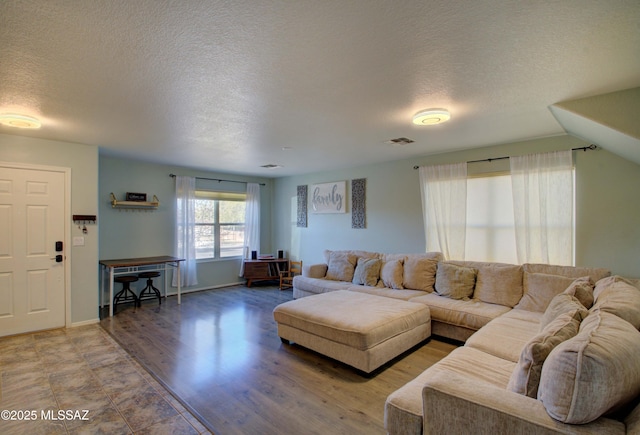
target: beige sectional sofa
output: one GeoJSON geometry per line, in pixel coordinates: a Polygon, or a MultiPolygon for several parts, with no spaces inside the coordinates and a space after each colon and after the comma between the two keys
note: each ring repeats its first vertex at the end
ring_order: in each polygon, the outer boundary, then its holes
{"type": "Polygon", "coordinates": [[[466,342],[448,356],[390,395],[385,406],[385,426],[389,434],[490,433],[640,433],[640,293],[637,282],[610,276],[609,270],[601,269],[532,264],[516,265],[462,261],[443,261],[439,253],[396,255],[359,251],[325,251],[326,264],[306,266],[302,276],[294,278],[294,298],[340,290],[348,290],[422,303],[429,307],[432,334],[466,342]],[[362,271],[365,263],[378,263],[378,284],[373,285],[375,270],[362,271]]]}

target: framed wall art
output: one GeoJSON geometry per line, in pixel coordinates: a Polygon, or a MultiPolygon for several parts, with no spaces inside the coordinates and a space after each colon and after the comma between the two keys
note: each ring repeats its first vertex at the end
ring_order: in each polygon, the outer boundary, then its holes
{"type": "Polygon", "coordinates": [[[352,228],[357,229],[366,229],[366,178],[361,179],[354,179],[351,181],[352,201],[351,205],[352,213],[352,228]]]}
{"type": "Polygon", "coordinates": [[[321,213],[346,213],[346,181],[317,184],[311,185],[309,202],[312,213],[320,214],[321,213]]]}
{"type": "Polygon", "coordinates": [[[307,185],[298,185],[297,188],[297,227],[307,227],[307,185]]]}

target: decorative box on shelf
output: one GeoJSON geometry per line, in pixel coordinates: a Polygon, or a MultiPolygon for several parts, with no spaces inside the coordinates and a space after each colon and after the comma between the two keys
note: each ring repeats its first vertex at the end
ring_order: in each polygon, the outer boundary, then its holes
{"type": "Polygon", "coordinates": [[[145,193],[127,192],[126,195],[126,201],[142,202],[146,202],[147,200],[147,194],[145,193]]]}
{"type": "Polygon", "coordinates": [[[160,203],[156,195],[153,195],[153,201],[146,201],[146,194],[134,193],[127,193],[127,200],[123,201],[118,200],[114,194],[110,193],[112,208],[135,209],[157,209],[160,203]],[[140,200],[144,197],[145,201],[140,200]]]}

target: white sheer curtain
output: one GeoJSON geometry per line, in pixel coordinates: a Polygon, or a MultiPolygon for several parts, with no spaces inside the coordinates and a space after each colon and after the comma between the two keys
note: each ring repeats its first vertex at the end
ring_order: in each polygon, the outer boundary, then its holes
{"type": "Polygon", "coordinates": [[[540,263],[566,265],[573,265],[573,172],[572,151],[555,152],[529,155],[510,158],[518,263],[540,263]]]}
{"type": "MultiPolygon", "coordinates": [[[[244,238],[245,254],[247,254],[254,250],[260,253],[260,185],[257,183],[247,183],[245,217],[245,229],[244,238]]],[[[243,261],[240,271],[240,276],[243,276],[244,268],[244,263],[243,261]]]]}
{"type": "MultiPolygon", "coordinates": [[[[186,260],[180,266],[181,275],[181,286],[190,286],[198,284],[196,266],[195,239],[195,178],[183,176],[176,176],[176,216],[175,239],[175,256],[186,260]]],[[[177,287],[177,274],[173,273],[172,286],[177,287]]]]}
{"type": "Polygon", "coordinates": [[[445,259],[465,260],[466,214],[467,162],[455,164],[445,165],[425,166],[419,168],[426,242],[427,251],[438,251],[443,253],[445,259]]]}

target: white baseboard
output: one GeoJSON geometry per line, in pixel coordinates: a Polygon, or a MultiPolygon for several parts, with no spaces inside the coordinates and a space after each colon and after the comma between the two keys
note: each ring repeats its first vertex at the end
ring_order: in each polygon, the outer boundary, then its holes
{"type": "Polygon", "coordinates": [[[99,323],[101,321],[97,318],[95,319],[94,319],[78,322],[72,322],[70,327],[73,328],[73,327],[77,327],[95,324],[99,323]]]}

